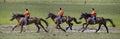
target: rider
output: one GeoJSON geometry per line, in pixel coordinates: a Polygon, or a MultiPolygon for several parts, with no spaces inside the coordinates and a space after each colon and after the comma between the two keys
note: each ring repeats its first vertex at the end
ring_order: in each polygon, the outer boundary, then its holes
{"type": "Polygon", "coordinates": [[[94,8],[92,8],[92,13],[91,11],[93,22],[94,20],[94,25],[96,22],[96,12],[94,8]]]}
{"type": "Polygon", "coordinates": [[[30,13],[28,9],[26,9],[24,13],[25,17],[25,25],[27,25],[29,17],[30,17],[30,13]]]}
{"type": "Polygon", "coordinates": [[[62,9],[61,7],[58,13],[60,21],[61,23],[62,21],[62,17],[64,13],[64,11],[62,9]]]}

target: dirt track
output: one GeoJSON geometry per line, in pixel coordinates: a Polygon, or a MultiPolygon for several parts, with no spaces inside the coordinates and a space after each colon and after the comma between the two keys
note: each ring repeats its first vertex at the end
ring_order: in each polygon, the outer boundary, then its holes
{"type": "MultiPolygon", "coordinates": [[[[14,25],[0,25],[0,33],[11,33],[11,30],[14,25]]],[[[37,30],[38,29],[34,26],[30,25],[26,26],[24,26],[24,31],[27,32],[36,32],[37,30]]],[[[112,33],[120,33],[120,28],[117,28],[109,27],[109,32],[112,33]]],[[[56,29],[55,26],[49,26],[48,30],[50,31],[48,32],[63,32],[63,31],[56,29]]],[[[87,28],[88,29],[84,31],[86,32],[93,32],[94,33],[96,31],[97,27],[90,26],[87,28]]],[[[73,30],[69,30],[71,29],[67,30],[67,32],[78,32],[79,28],[81,31],[80,27],[81,28],[80,26],[73,26],[73,28],[72,26],[73,30]]],[[[18,33],[20,30],[20,26],[16,28],[14,32],[13,30],[14,33],[18,33]]],[[[102,26],[99,32],[106,32],[106,29],[103,27],[102,26]]],[[[40,32],[44,32],[42,29],[42,27],[40,32]]],[[[67,26],[62,27],[65,29],[67,26]]],[[[79,32],[81,32],[80,30],[79,32]]]]}

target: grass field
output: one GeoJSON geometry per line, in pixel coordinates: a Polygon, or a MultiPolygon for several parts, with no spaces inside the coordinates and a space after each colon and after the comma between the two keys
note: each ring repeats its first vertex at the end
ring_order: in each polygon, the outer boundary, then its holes
{"type": "MultiPolygon", "coordinates": [[[[110,18],[114,20],[113,21],[116,25],[118,28],[120,25],[119,21],[120,23],[120,18],[118,18],[120,14],[120,10],[119,12],[120,8],[120,4],[119,6],[120,2],[119,0],[113,0],[115,1],[111,0],[97,0],[99,1],[95,0],[89,0],[85,1],[87,2],[85,6],[84,1],[86,0],[48,0],[50,1],[46,0],[6,0],[5,4],[3,0],[1,0],[0,3],[0,24],[14,24],[18,23],[15,21],[13,22],[9,21],[10,18],[13,12],[18,13],[24,13],[26,7],[27,8],[29,9],[31,13],[31,17],[37,16],[35,17],[45,18],[47,16],[48,12],[52,12],[56,14],[57,14],[58,11],[60,7],[62,7],[65,13],[64,15],[67,16],[72,16],[78,18],[79,18],[79,17],[81,13],[82,12],[86,12],[90,13],[91,12],[91,8],[95,8],[97,12],[97,16],[106,18],[110,18]]],[[[46,21],[50,22],[49,23],[49,24],[54,25],[54,24],[50,19],[46,21]]],[[[108,24],[110,27],[109,23],[108,24]]]]}
{"type": "MultiPolygon", "coordinates": [[[[0,0],[0,25],[6,25],[17,24],[17,21],[13,20],[15,21],[9,21],[12,15],[12,13],[24,13],[26,7],[27,8],[29,9],[31,13],[31,17],[37,17],[42,18],[46,19],[45,18],[49,12],[51,12],[57,15],[57,13],[60,7],[62,7],[65,13],[64,14],[65,16],[69,16],[76,17],[78,19],[81,13],[82,12],[86,12],[90,13],[91,12],[91,8],[95,8],[97,12],[97,16],[100,17],[108,18],[112,19],[116,26],[118,26],[115,28],[120,28],[120,16],[119,18],[120,14],[120,0],[86,0],[86,6],[84,3],[85,0],[6,0],[5,4],[4,1],[5,0],[0,0]]],[[[53,32],[46,33],[43,31],[42,31],[39,33],[34,33],[36,32],[36,28],[34,29],[31,28],[35,28],[32,26],[25,27],[29,29],[27,30],[29,32],[20,33],[16,31],[20,31],[20,27],[16,29],[19,29],[13,32],[10,32],[10,31],[12,27],[10,26],[11,27],[3,26],[4,27],[0,26],[0,39],[119,39],[120,34],[119,30],[120,32],[120,29],[114,30],[110,30],[111,33],[107,34],[105,30],[105,32],[93,33],[95,32],[87,32],[83,33],[79,32],[81,33],[77,32],[69,32],[65,33],[60,31],[61,32],[55,32],[53,28],[53,32]],[[32,30],[28,30],[30,29],[32,29],[32,30]],[[31,31],[33,32],[30,32],[31,31]]],[[[55,25],[51,19],[46,20],[48,21],[50,26],[55,26],[55,25]]],[[[76,24],[73,26],[81,26],[81,24],[76,24]]],[[[66,24],[61,24],[64,26],[66,26],[66,24]]],[[[111,26],[109,23],[106,25],[111,26]]],[[[84,22],[84,20],[81,21],[84,22]]]]}
{"type": "Polygon", "coordinates": [[[24,33],[20,34],[16,33],[18,34],[14,33],[10,33],[8,34],[0,34],[0,39],[119,39],[120,33],[109,33],[111,34],[101,33],[96,34],[94,33],[63,33],[65,34],[61,33],[56,33],[55,37],[52,33],[41,33],[43,34],[39,33],[24,33]],[[118,34],[119,34],[119,35],[118,36],[118,34]]]}
{"type": "Polygon", "coordinates": [[[83,32],[79,32],[75,30],[71,30],[73,31],[69,30],[68,29],[67,33],[64,32],[60,30],[58,30],[52,26],[50,27],[49,28],[49,33],[46,33],[45,30],[44,32],[42,28],[40,32],[41,33],[36,33],[37,29],[35,26],[29,26],[23,27],[26,29],[23,29],[27,31],[26,32],[20,33],[19,34],[20,28],[21,27],[18,27],[14,30],[16,31],[11,32],[12,25],[0,25],[0,39],[119,39],[120,33],[120,28],[115,28],[111,29],[113,28],[109,29],[110,33],[106,33],[106,31],[103,26],[101,30],[99,31],[101,32],[95,33],[94,32],[96,31],[91,31],[85,32],[87,31],[83,32]]]}

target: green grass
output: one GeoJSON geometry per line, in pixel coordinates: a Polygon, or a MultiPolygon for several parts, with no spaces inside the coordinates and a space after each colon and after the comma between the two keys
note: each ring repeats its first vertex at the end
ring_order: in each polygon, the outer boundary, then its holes
{"type": "Polygon", "coordinates": [[[47,29],[49,29],[49,32],[47,33],[41,28],[39,33],[36,33],[37,29],[36,26],[24,26],[24,29],[22,30],[26,30],[26,32],[20,33],[19,34],[21,27],[19,26],[12,32],[11,33],[11,28],[14,26],[10,25],[0,25],[0,39],[119,39],[120,33],[120,28],[112,28],[108,27],[110,28],[109,32],[111,33],[106,33],[106,31],[104,27],[101,28],[100,32],[96,33],[93,33],[96,31],[91,31],[87,30],[84,32],[79,32],[77,31],[78,29],[75,30],[74,28],[72,31],[70,30],[69,29],[66,33],[60,30],[58,30],[53,26],[51,26],[47,29]],[[73,32],[74,31],[76,32],[73,32]]]}
{"type": "MultiPolygon", "coordinates": [[[[119,16],[120,14],[120,10],[119,12],[120,8],[120,1],[118,0],[87,0],[87,4],[85,6],[84,3],[85,0],[6,0],[6,3],[3,2],[3,0],[0,0],[0,24],[17,24],[17,22],[15,21],[12,22],[10,21],[9,20],[12,15],[13,12],[22,13],[24,13],[25,8],[28,8],[29,9],[31,13],[31,17],[35,17],[34,16],[41,18],[45,18],[47,16],[48,12],[52,12],[56,14],[57,14],[58,11],[60,7],[62,7],[65,13],[64,15],[67,16],[72,16],[78,18],[79,18],[79,17],[82,11],[83,12],[89,12],[90,14],[91,8],[95,7],[93,8],[95,8],[97,12],[97,16],[101,17],[110,18],[111,18],[118,28],[119,26],[120,28],[120,22],[119,24],[120,20],[119,16]]],[[[54,25],[53,21],[50,19],[46,20],[48,21],[50,25],[54,25]]],[[[110,25],[109,22],[108,25],[110,25]]],[[[82,21],[84,22],[83,19],[82,21]]]]}
{"type": "Polygon", "coordinates": [[[110,34],[102,33],[65,33],[61,32],[63,33],[54,33],[56,34],[52,33],[20,33],[22,34],[18,33],[12,33],[4,34],[0,34],[0,39],[119,39],[120,33],[108,33],[110,34]]]}

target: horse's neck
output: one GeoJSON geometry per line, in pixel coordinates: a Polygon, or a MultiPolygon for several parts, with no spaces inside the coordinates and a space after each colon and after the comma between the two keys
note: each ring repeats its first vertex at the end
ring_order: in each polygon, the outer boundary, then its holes
{"type": "Polygon", "coordinates": [[[84,17],[84,18],[87,23],[87,19],[90,17],[84,17]]]}
{"type": "Polygon", "coordinates": [[[18,21],[19,22],[22,17],[19,17],[15,19],[18,21]]]}
{"type": "Polygon", "coordinates": [[[84,17],[84,18],[87,23],[87,19],[92,18],[93,17],[88,16],[90,17],[84,17]]]}
{"type": "Polygon", "coordinates": [[[54,21],[55,18],[59,16],[54,15],[50,18],[54,21]]]}

